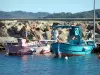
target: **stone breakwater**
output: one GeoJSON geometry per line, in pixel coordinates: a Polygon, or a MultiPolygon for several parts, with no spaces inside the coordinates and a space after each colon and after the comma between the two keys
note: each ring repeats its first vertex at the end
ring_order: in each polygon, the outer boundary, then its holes
{"type": "MultiPolygon", "coordinates": [[[[21,38],[22,37],[22,33],[21,28],[22,30],[23,26],[27,25],[29,27],[27,28],[30,32],[30,28],[32,25],[36,25],[37,28],[40,28],[44,33],[46,31],[48,26],[57,25],[81,25],[83,32],[83,37],[84,39],[87,34],[89,31],[92,35],[93,31],[93,21],[39,21],[25,20],[3,20],[1,21],[0,22],[0,38],[8,37],[21,38]]],[[[95,30],[96,34],[100,34],[100,21],[96,21],[96,32],[95,30]]],[[[0,42],[2,42],[2,39],[0,39],[0,42]]],[[[10,41],[12,38],[9,38],[10,41]]],[[[89,38],[89,37],[90,36],[86,37],[89,38]]]]}

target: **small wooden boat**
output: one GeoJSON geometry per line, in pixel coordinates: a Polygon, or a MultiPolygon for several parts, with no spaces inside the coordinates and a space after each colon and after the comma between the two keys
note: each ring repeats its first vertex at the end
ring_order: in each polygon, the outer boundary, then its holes
{"type": "Polygon", "coordinates": [[[36,44],[33,44],[36,42],[32,42],[26,43],[26,39],[24,39],[20,38],[19,40],[18,38],[18,43],[15,45],[14,45],[11,43],[6,43],[8,42],[4,43],[4,47],[6,51],[7,54],[12,55],[19,55],[32,54],[34,52],[35,52],[36,47],[37,49],[36,44]]]}
{"type": "Polygon", "coordinates": [[[14,45],[11,43],[5,43],[4,45],[6,52],[6,54],[13,55],[27,55],[25,54],[29,55],[27,54],[33,54],[34,51],[36,54],[43,54],[50,53],[50,44],[47,43],[53,41],[51,40],[45,40],[35,41],[31,41],[27,43],[26,44],[26,39],[24,39],[20,38],[19,40],[18,38],[18,43],[15,45],[14,45]]]}

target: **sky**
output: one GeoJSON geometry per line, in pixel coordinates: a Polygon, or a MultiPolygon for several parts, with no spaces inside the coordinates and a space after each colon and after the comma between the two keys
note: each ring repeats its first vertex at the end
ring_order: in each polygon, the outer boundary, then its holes
{"type": "MultiPolygon", "coordinates": [[[[52,13],[56,12],[54,13],[65,12],[69,12],[73,13],[86,11],[93,10],[93,0],[0,0],[0,10],[3,11],[8,11],[6,12],[13,11],[20,11],[18,10],[29,12],[47,12],[52,13]]],[[[96,1],[95,5],[96,4],[95,8],[98,9],[100,9],[100,0],[94,0],[96,1]]]]}

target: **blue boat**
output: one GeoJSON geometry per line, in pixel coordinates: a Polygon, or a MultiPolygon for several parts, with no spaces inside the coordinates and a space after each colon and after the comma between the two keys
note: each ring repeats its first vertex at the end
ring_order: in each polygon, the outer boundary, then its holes
{"type": "Polygon", "coordinates": [[[92,40],[82,40],[82,31],[81,26],[71,26],[65,25],[67,26],[63,25],[65,26],[52,26],[53,30],[53,34],[54,38],[52,39],[56,40],[57,39],[56,34],[56,29],[61,28],[68,28],[69,30],[69,35],[72,36],[76,37],[78,38],[74,40],[72,39],[68,40],[68,42],[63,42],[65,43],[61,42],[56,42],[51,44],[51,48],[52,52],[58,56],[61,55],[59,56],[64,56],[69,55],[67,56],[72,55],[70,56],[75,55],[81,55],[90,54],[91,52],[95,47],[95,42],[92,40]]]}

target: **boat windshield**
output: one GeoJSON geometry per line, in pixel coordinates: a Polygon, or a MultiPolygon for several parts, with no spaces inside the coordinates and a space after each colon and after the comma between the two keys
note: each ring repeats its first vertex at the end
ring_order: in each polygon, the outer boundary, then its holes
{"type": "Polygon", "coordinates": [[[78,42],[80,42],[81,38],[82,35],[80,34],[82,33],[80,27],[78,26],[57,26],[55,27],[54,28],[53,32],[54,36],[54,39],[58,40],[56,41],[58,42],[67,43],[73,40],[74,40],[78,42]]]}

